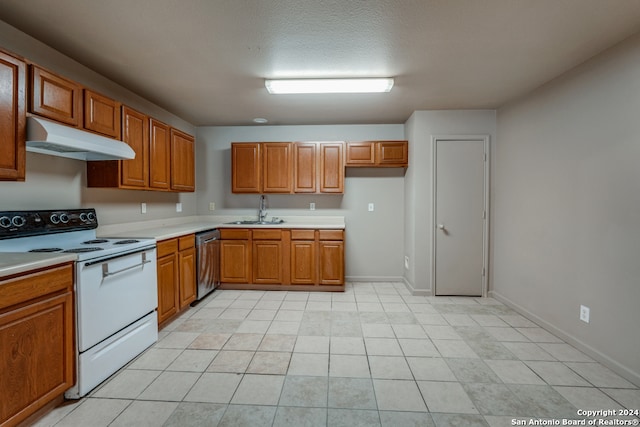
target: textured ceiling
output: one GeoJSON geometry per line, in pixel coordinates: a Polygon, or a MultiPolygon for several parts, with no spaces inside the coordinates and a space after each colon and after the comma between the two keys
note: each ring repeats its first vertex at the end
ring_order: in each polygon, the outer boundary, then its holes
{"type": "Polygon", "coordinates": [[[1,0],[0,19],[30,35],[196,125],[248,125],[254,117],[264,117],[275,124],[403,123],[414,110],[495,108],[531,90],[640,30],[640,0],[107,0],[1,0]],[[390,94],[308,95],[269,95],[264,88],[264,78],[305,77],[353,77],[357,76],[396,77],[395,86],[390,94]]]}

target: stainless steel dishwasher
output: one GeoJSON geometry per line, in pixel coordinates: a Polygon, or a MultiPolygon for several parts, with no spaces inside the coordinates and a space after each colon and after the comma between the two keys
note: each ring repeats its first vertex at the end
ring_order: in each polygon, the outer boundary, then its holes
{"type": "Polygon", "coordinates": [[[196,235],[197,265],[196,263],[197,273],[197,295],[195,304],[220,285],[220,234],[219,230],[209,230],[204,232],[198,233],[196,235]]]}

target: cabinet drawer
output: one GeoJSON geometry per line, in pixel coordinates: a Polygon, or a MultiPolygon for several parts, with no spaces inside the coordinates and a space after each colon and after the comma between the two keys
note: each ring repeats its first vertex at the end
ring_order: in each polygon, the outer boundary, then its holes
{"type": "Polygon", "coordinates": [[[253,229],[253,240],[281,240],[282,234],[281,229],[253,229]]]}
{"type": "Polygon", "coordinates": [[[160,258],[164,256],[172,254],[178,251],[178,239],[170,239],[168,240],[161,241],[157,243],[157,258],[160,258]]]}
{"type": "Polygon", "coordinates": [[[5,308],[53,293],[72,289],[74,275],[73,264],[68,264],[50,268],[44,271],[25,274],[12,279],[4,280],[0,280],[0,312],[5,308]]]}
{"type": "Polygon", "coordinates": [[[301,229],[297,230],[291,230],[291,240],[315,240],[315,230],[311,229],[301,229]]]}
{"type": "Polygon", "coordinates": [[[246,240],[250,239],[251,235],[251,230],[247,229],[221,229],[221,239],[226,240],[246,240]]]}
{"type": "Polygon", "coordinates": [[[319,240],[343,240],[344,238],[344,231],[342,230],[319,230],[319,240]]]}
{"type": "Polygon", "coordinates": [[[191,235],[183,236],[179,238],[178,243],[178,249],[181,251],[195,246],[195,236],[196,235],[192,234],[191,235]]]}

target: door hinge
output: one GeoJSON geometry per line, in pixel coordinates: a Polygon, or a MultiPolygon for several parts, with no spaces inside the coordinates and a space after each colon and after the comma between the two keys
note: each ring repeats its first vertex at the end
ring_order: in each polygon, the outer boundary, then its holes
{"type": "Polygon", "coordinates": [[[482,215],[482,219],[486,219],[486,211],[483,211],[482,215]]]}
{"type": "Polygon", "coordinates": [[[482,153],[485,155],[483,156],[484,158],[485,163],[487,160],[487,153],[482,153]]]}
{"type": "Polygon", "coordinates": [[[482,276],[484,277],[486,272],[484,267],[482,270],[482,276]]]}

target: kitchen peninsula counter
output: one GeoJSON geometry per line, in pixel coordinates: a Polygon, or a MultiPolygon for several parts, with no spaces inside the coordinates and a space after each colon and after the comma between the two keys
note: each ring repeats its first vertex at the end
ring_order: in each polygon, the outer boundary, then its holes
{"type": "Polygon", "coordinates": [[[74,262],[78,257],[74,254],[48,253],[19,253],[5,252],[0,254],[0,278],[3,278],[35,270],[41,269],[68,262],[74,262]]]}
{"type": "Polygon", "coordinates": [[[341,216],[287,216],[277,217],[285,221],[283,223],[261,224],[230,224],[230,222],[255,219],[247,216],[192,216],[192,217],[144,222],[115,224],[100,226],[97,231],[98,237],[154,238],[159,241],[208,230],[224,228],[266,228],[289,229],[345,229],[345,219],[341,216]]]}

